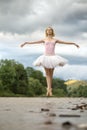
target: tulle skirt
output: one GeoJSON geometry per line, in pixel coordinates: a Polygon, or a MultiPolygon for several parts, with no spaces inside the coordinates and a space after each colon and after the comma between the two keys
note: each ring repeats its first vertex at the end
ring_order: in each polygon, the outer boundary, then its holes
{"type": "Polygon", "coordinates": [[[34,66],[42,66],[46,68],[55,68],[57,66],[65,66],[63,65],[67,64],[68,60],[58,55],[49,55],[51,56],[47,55],[42,55],[38,57],[33,63],[34,66]]]}

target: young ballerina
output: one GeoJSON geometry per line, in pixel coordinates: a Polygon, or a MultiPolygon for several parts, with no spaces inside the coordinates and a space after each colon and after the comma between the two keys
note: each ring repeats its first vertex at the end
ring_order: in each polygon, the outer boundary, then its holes
{"type": "Polygon", "coordinates": [[[21,47],[22,47],[27,44],[38,44],[43,43],[45,48],[44,54],[40,56],[34,61],[34,65],[37,66],[43,66],[46,73],[47,88],[47,92],[46,95],[48,96],[52,96],[52,81],[54,69],[56,66],[63,66],[67,63],[67,59],[64,58],[60,56],[55,54],[55,46],[57,43],[60,44],[75,45],[78,49],[79,47],[80,46],[75,43],[71,42],[67,42],[56,39],[53,37],[55,36],[53,28],[49,27],[47,28],[46,28],[45,32],[46,38],[42,40],[33,42],[26,42],[22,44],[21,43],[21,47]]]}

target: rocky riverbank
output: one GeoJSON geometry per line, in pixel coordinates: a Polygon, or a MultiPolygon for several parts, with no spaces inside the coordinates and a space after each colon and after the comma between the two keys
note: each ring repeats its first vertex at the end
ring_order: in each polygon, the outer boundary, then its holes
{"type": "Polygon", "coordinates": [[[86,130],[87,128],[87,98],[55,98],[51,97],[49,98],[45,97],[39,98],[2,98],[1,96],[0,101],[0,130],[68,130],[86,130]]]}

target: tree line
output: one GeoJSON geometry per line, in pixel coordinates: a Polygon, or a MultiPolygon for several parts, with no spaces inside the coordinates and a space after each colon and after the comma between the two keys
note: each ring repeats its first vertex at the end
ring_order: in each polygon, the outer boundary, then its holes
{"type": "MultiPolygon", "coordinates": [[[[3,60],[4,59],[0,60],[0,96],[8,96],[6,97],[15,96],[25,96],[29,97],[40,96],[45,96],[46,94],[46,79],[42,72],[31,67],[26,67],[25,69],[24,65],[14,60],[9,60],[7,59],[3,60]]],[[[85,91],[81,91],[86,89],[85,88],[81,87],[79,87],[83,90],[80,89],[73,91],[68,90],[66,84],[64,84],[65,81],[61,79],[57,78],[54,78],[53,81],[53,95],[58,97],[75,96],[84,96],[84,95],[85,91]],[[79,90],[78,94],[77,95],[75,91],[77,91],[79,90]]],[[[85,94],[86,97],[87,95],[87,94],[85,94]]]]}

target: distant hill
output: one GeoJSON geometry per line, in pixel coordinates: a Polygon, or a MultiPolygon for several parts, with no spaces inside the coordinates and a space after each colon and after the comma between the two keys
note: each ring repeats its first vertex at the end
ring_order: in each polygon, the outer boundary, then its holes
{"type": "Polygon", "coordinates": [[[83,86],[87,86],[87,81],[81,80],[69,80],[64,83],[68,86],[66,87],[79,87],[80,85],[83,86]]]}

